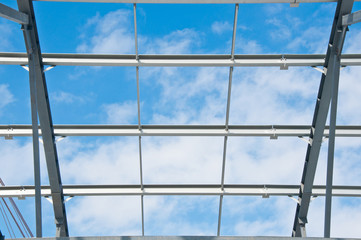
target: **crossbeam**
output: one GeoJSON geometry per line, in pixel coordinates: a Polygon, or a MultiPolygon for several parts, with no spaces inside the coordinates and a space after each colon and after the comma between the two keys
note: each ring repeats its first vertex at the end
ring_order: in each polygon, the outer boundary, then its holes
{"type": "MultiPolygon", "coordinates": [[[[298,126],[288,125],[229,125],[227,131],[224,125],[143,125],[140,130],[137,125],[54,125],[54,135],[57,136],[184,136],[225,137],[223,136],[236,137],[248,136],[253,137],[269,137],[273,139],[280,137],[308,137],[310,132],[311,126],[303,125],[298,126]]],[[[0,136],[9,139],[13,137],[32,137],[32,125],[0,125],[0,136]]],[[[337,126],[336,131],[336,137],[361,137],[361,126],[337,126]]],[[[328,137],[329,133],[329,129],[327,125],[322,135],[324,137],[328,137]]],[[[43,135],[41,129],[39,129],[39,135],[43,135]]]]}
{"type": "MultiPolygon", "coordinates": [[[[237,3],[241,4],[256,3],[283,3],[294,4],[295,0],[33,0],[36,1],[61,2],[87,2],[110,3],[151,3],[180,4],[233,4],[237,4],[237,3]]],[[[298,3],[310,3],[331,2],[337,2],[337,0],[299,0],[298,3]]],[[[357,0],[355,1],[359,1],[361,0],[357,0]]]]}
{"type": "Polygon", "coordinates": [[[28,15],[11,8],[1,3],[0,4],[0,17],[2,17],[20,24],[28,24],[29,20],[29,19],[28,15]]]}
{"type": "Polygon", "coordinates": [[[345,26],[351,25],[356,23],[361,22],[361,10],[359,11],[357,11],[343,16],[342,19],[342,25],[345,26]]]}
{"type": "MultiPolygon", "coordinates": [[[[67,66],[122,66],[145,67],[278,67],[283,68],[287,67],[318,66],[324,66],[326,55],[322,54],[276,54],[244,55],[234,55],[234,59],[229,55],[138,55],[138,59],[133,55],[89,54],[70,54],[48,53],[42,53],[42,61],[44,65],[67,66]]],[[[26,53],[0,53],[0,64],[9,65],[27,65],[28,61],[26,53]]],[[[361,54],[343,54],[341,60],[341,66],[361,66],[361,54]]]]}
{"type": "MultiPolygon", "coordinates": [[[[218,196],[260,196],[264,197],[275,196],[294,196],[298,195],[300,185],[281,185],[261,184],[257,185],[231,184],[223,184],[223,190],[221,185],[211,185],[205,184],[201,185],[183,184],[169,184],[165,185],[147,184],[143,184],[143,189],[141,185],[63,185],[64,196],[140,196],[144,195],[148,196],[152,195],[188,195],[197,196],[201,195],[218,196]]],[[[35,196],[35,186],[7,186],[5,187],[0,187],[0,197],[19,197],[17,198],[31,197],[35,196]]],[[[333,196],[344,197],[361,197],[361,186],[333,186],[333,196]]],[[[318,185],[313,187],[312,196],[325,196],[326,192],[326,187],[323,185],[318,185]]],[[[42,186],[41,193],[42,197],[51,197],[51,191],[50,186],[42,186]]]]}

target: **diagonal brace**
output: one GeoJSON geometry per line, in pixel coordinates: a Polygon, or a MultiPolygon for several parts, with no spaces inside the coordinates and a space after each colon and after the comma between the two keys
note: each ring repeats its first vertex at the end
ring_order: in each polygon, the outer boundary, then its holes
{"type": "Polygon", "coordinates": [[[332,95],[332,88],[335,81],[339,79],[340,57],[345,37],[346,29],[342,25],[342,16],[351,13],[354,0],[339,0],[337,6],[331,33],[324,66],[328,71],[322,75],[311,128],[310,139],[312,143],[308,145],[303,172],[297,206],[295,216],[292,236],[297,237],[306,237],[306,230],[305,226],[307,222],[307,218],[310,201],[316,169],[326,122],[332,95]],[[340,29],[344,29],[341,32],[340,29]]]}
{"type": "Polygon", "coordinates": [[[29,23],[29,19],[28,15],[22,12],[20,12],[3,4],[0,3],[0,17],[3,17],[7,19],[15,22],[21,24],[27,24],[29,23]]]}
{"type": "Polygon", "coordinates": [[[44,70],[44,67],[42,61],[42,56],[40,48],[39,41],[32,0],[18,0],[19,10],[29,15],[29,24],[24,26],[23,25],[25,43],[26,45],[29,64],[29,72],[30,82],[35,81],[36,87],[36,96],[38,112],[42,134],[44,148],[51,191],[51,195],[53,200],[53,205],[56,228],[56,237],[69,237],[66,214],[64,202],[64,198],[59,165],[52,120],[44,70]]]}

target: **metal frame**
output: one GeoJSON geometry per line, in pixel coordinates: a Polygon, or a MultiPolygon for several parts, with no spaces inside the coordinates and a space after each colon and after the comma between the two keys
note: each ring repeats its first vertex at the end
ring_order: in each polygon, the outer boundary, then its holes
{"type": "MultiPolygon", "coordinates": [[[[304,137],[308,137],[312,126],[272,125],[228,125],[228,129],[223,125],[142,125],[140,130],[138,125],[54,125],[54,135],[59,137],[76,136],[159,136],[178,136],[221,137],[268,137],[275,140],[279,137],[301,137],[307,141],[304,137]]],[[[32,136],[32,125],[0,125],[0,137],[4,137],[8,139],[15,137],[28,137],[32,136]]],[[[338,137],[361,137],[361,126],[337,126],[335,135],[338,137]]],[[[323,133],[323,137],[329,137],[329,128],[327,125],[323,133]]],[[[41,129],[39,129],[39,135],[42,135],[41,129]]]]}
{"type": "MultiPolygon", "coordinates": [[[[44,65],[59,66],[123,66],[146,67],[279,67],[284,69],[288,67],[302,67],[307,66],[311,67],[324,66],[326,55],[318,54],[283,54],[249,55],[234,55],[232,60],[232,55],[132,55],[76,54],[65,54],[43,53],[42,60],[44,65]]],[[[26,53],[0,53],[0,64],[15,65],[28,65],[28,60],[26,53]]],[[[341,66],[361,66],[361,54],[343,54],[341,60],[341,66]]]]}
{"type": "MultiPolygon", "coordinates": [[[[194,185],[188,184],[179,185],[175,184],[159,185],[140,184],[138,185],[63,185],[64,196],[68,196],[72,197],[77,196],[125,196],[168,195],[189,195],[228,196],[262,196],[263,198],[267,198],[271,196],[287,196],[289,197],[298,195],[300,185],[269,185],[265,184],[253,185],[228,184],[218,185],[202,185],[198,184],[194,185]]],[[[0,192],[0,197],[16,197],[20,198],[31,197],[35,196],[35,191],[34,186],[5,186],[0,192]]],[[[361,186],[333,186],[333,196],[344,197],[361,197],[361,186]]],[[[312,196],[314,197],[326,195],[326,186],[313,186],[312,196]]],[[[51,197],[51,190],[49,186],[42,186],[41,195],[44,197],[51,197]]]]}
{"type": "MultiPolygon", "coordinates": [[[[351,13],[354,1],[352,0],[340,0],[337,5],[333,25],[331,32],[329,43],[326,55],[324,67],[327,71],[322,75],[314,113],[314,115],[310,135],[310,141],[308,145],[298,200],[293,228],[292,235],[296,237],[306,237],[306,231],[305,226],[308,221],[307,218],[310,201],[312,193],[312,189],[320,150],[330,104],[332,96],[333,87],[338,84],[339,72],[341,66],[340,61],[340,56],[341,54],[346,32],[346,28],[342,26],[342,16],[351,13]]],[[[333,118],[337,117],[334,113],[333,118]]]]}
{"type": "MultiPolygon", "coordinates": [[[[65,237],[69,236],[67,222],[60,172],[52,120],[46,84],[39,41],[32,0],[18,0],[19,11],[29,15],[29,24],[23,26],[24,37],[29,63],[29,75],[30,83],[34,84],[31,88],[36,90],[36,94],[32,90],[32,99],[36,98],[36,102],[42,135],[45,154],[51,190],[51,194],[53,201],[53,205],[56,228],[56,237],[65,237]]],[[[37,117],[33,115],[33,122],[37,117]]],[[[32,111],[32,115],[37,112],[32,111]]]]}
{"type": "Polygon", "coordinates": [[[0,3],[0,16],[22,25],[27,53],[0,53],[0,64],[28,66],[31,102],[32,125],[0,125],[0,135],[8,139],[15,137],[32,137],[33,141],[35,182],[34,186],[0,187],[0,197],[36,197],[36,207],[37,237],[42,237],[40,197],[52,197],[56,226],[56,237],[69,237],[64,196],[98,196],[135,195],[141,197],[142,234],[144,238],[144,195],[208,195],[220,197],[219,206],[217,236],[221,236],[222,204],[224,196],[261,196],[266,198],[270,196],[298,196],[292,237],[306,237],[305,227],[311,197],[326,196],[325,222],[324,237],[330,238],[331,200],[335,196],[361,197],[361,186],[333,186],[332,183],[335,137],[361,137],[361,126],[336,126],[337,101],[339,72],[341,67],[350,66],[361,66],[361,54],[345,54],[341,56],[342,48],[348,26],[361,21],[361,11],[351,13],[354,0],[145,0],[36,0],[41,1],[76,2],[96,2],[133,3],[134,16],[135,48],[135,55],[67,54],[41,53],[33,5],[33,0],[17,0],[19,11],[0,3]],[[61,125],[53,126],[46,84],[44,65],[57,66],[136,66],[138,125],[61,125]],[[139,67],[229,67],[229,77],[225,125],[203,125],[199,126],[183,125],[141,125],[139,67]],[[292,67],[314,67],[322,73],[312,126],[271,125],[267,126],[241,126],[229,125],[233,71],[235,67],[279,67],[282,71],[292,67]],[[138,47],[136,8],[138,3],[223,4],[235,4],[231,55],[139,55],[138,47]],[[314,3],[317,2],[338,2],[326,55],[318,54],[297,55],[293,54],[251,55],[236,55],[234,50],[239,4],[256,3],[289,3],[291,7],[296,7],[301,3],[314,3]],[[138,136],[139,152],[140,185],[104,185],[98,186],[86,185],[62,186],[56,146],[55,136],[138,136]],[[142,156],[142,136],[195,136],[224,137],[221,180],[219,185],[148,185],[143,183],[142,156]],[[300,185],[234,185],[224,184],[228,137],[242,137],[240,136],[267,137],[274,139],[281,137],[299,137],[306,141],[308,145],[303,173],[300,185]],[[313,182],[322,141],[329,139],[327,178],[327,186],[314,186],[313,182]],[[41,186],[40,179],[39,150],[38,136],[42,136],[48,170],[50,186],[41,186]],[[330,126],[325,126],[331,102],[330,126]],[[40,121],[40,130],[38,124],[38,117],[40,121]],[[323,69],[317,68],[323,65],[323,69]]]}

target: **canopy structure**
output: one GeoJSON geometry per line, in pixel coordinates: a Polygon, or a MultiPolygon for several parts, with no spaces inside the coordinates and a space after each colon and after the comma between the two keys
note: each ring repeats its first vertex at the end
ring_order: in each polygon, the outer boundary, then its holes
{"type": "Polygon", "coordinates": [[[164,239],[160,237],[144,237],[144,195],[206,195],[219,197],[219,209],[217,231],[218,236],[211,239],[220,239],[223,201],[224,196],[261,196],[265,198],[272,196],[292,197],[296,202],[293,229],[289,229],[292,237],[306,237],[306,223],[313,220],[308,219],[308,211],[312,197],[326,196],[325,225],[325,239],[330,237],[331,202],[332,196],[361,197],[361,186],[332,186],[332,178],[335,137],[361,137],[361,125],[353,126],[336,126],[337,100],[340,69],[349,66],[361,66],[361,54],[341,54],[348,26],[361,21],[361,11],[352,12],[353,3],[360,0],[204,0],[37,0],[35,1],[64,2],[134,3],[135,55],[106,54],[82,54],[42,53],[37,29],[36,16],[33,6],[33,0],[17,0],[18,10],[0,3],[0,16],[21,25],[27,53],[0,52],[0,64],[22,66],[28,70],[30,82],[32,125],[0,125],[0,136],[10,139],[20,137],[33,137],[35,180],[34,186],[14,186],[0,187],[0,197],[35,197],[36,203],[37,237],[42,238],[41,197],[50,198],[53,206],[56,228],[56,237],[69,237],[69,227],[64,197],[89,196],[141,196],[142,236],[138,239],[164,239]],[[97,136],[129,136],[138,138],[140,167],[142,169],[142,136],[214,136],[223,138],[222,178],[219,184],[168,184],[164,185],[144,184],[141,169],[139,185],[68,185],[62,184],[58,153],[56,145],[57,138],[74,136],[82,137],[97,136]],[[136,67],[138,93],[137,97],[138,125],[53,125],[45,76],[45,72],[55,66],[97,66],[136,67]],[[229,78],[226,117],[224,125],[145,125],[140,122],[139,69],[143,67],[229,67],[229,78]],[[322,73],[312,124],[308,126],[282,125],[231,125],[229,122],[233,69],[242,67],[276,67],[284,70],[295,67],[312,67],[322,73]],[[231,54],[160,55],[152,54],[138,54],[136,11],[137,4],[161,4],[233,4],[235,8],[231,49],[231,54]],[[235,54],[235,40],[239,7],[243,4],[257,3],[261,4],[286,3],[296,8],[299,4],[323,3],[321,2],[338,2],[331,29],[329,42],[326,54],[275,54],[241,55],[235,54]],[[225,169],[228,140],[233,137],[267,137],[273,139],[284,137],[301,138],[307,142],[307,148],[302,178],[299,185],[274,185],[265,183],[264,185],[225,184],[225,169]],[[328,158],[330,166],[327,171],[327,182],[325,186],[313,185],[322,142],[328,140],[328,158]],[[39,167],[39,135],[44,148],[50,186],[41,186],[39,167]],[[326,124],[329,115],[331,123],[326,124]]]}

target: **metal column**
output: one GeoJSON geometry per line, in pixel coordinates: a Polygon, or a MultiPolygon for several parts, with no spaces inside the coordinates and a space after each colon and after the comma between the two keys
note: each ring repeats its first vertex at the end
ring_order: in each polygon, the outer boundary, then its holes
{"type": "Polygon", "coordinates": [[[298,200],[295,216],[292,236],[297,237],[306,237],[306,231],[305,226],[307,222],[307,217],[315,174],[325,126],[331,100],[334,82],[339,76],[340,60],[340,56],[344,40],[345,33],[342,29],[342,16],[351,13],[354,0],[339,0],[337,4],[336,10],[325,61],[324,68],[324,72],[321,79],[311,130],[309,143],[306,155],[300,190],[298,200]]]}
{"type": "MultiPolygon", "coordinates": [[[[233,66],[230,67],[229,75],[228,92],[227,96],[226,117],[225,126],[225,130],[228,131],[229,127],[229,118],[230,108],[231,92],[232,88],[233,70],[233,66]]],[[[235,6],[235,10],[233,28],[232,42],[231,51],[231,61],[235,60],[234,59],[235,45],[236,32],[239,6],[237,3],[235,6]]],[[[221,190],[224,191],[225,168],[226,160],[226,154],[227,148],[228,136],[224,137],[223,159],[222,163],[221,184],[221,190]]],[[[218,219],[217,236],[220,236],[221,226],[222,211],[223,201],[223,193],[220,197],[219,210],[218,219]]]]}
{"type": "Polygon", "coordinates": [[[29,15],[29,24],[24,26],[24,35],[29,61],[29,72],[30,82],[36,82],[36,96],[38,112],[41,127],[48,173],[51,190],[56,227],[56,237],[65,237],[69,236],[67,222],[61,178],[58,159],[52,120],[44,71],[36,24],[34,11],[32,3],[32,0],[18,0],[19,11],[29,15]]]}
{"type": "MultiPolygon", "coordinates": [[[[29,71],[30,76],[29,79],[30,90],[31,106],[32,130],[33,150],[34,172],[35,197],[35,205],[36,227],[36,237],[41,238],[42,236],[42,221],[41,198],[41,184],[40,165],[39,142],[39,138],[38,115],[37,107],[36,90],[36,80],[35,71],[29,71]]],[[[34,62],[35,63],[34,59],[29,60],[29,70],[35,68],[34,62]]],[[[33,56],[31,54],[31,59],[33,56]]]]}

